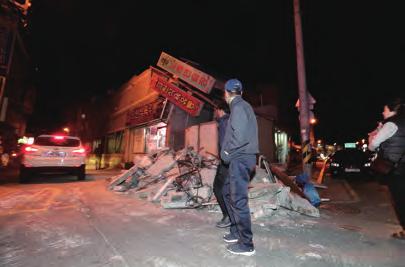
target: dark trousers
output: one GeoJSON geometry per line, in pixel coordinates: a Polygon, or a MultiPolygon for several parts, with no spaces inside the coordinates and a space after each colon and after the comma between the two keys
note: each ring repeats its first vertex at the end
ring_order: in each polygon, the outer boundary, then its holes
{"type": "Polygon", "coordinates": [[[97,170],[101,169],[101,162],[102,156],[100,155],[96,155],[95,164],[95,169],[97,170]]]}
{"type": "Polygon", "coordinates": [[[224,192],[225,202],[229,215],[232,224],[230,230],[231,234],[238,238],[239,243],[247,248],[253,248],[253,236],[251,228],[251,223],[250,210],[248,204],[248,186],[251,174],[254,170],[256,165],[256,155],[244,155],[246,156],[232,160],[229,166],[229,174],[226,178],[224,186],[224,192]]]}
{"type": "Polygon", "coordinates": [[[403,175],[392,175],[394,176],[388,178],[388,184],[390,192],[392,197],[394,209],[395,209],[399,222],[403,229],[405,229],[405,176],[403,175]]]}
{"type": "Polygon", "coordinates": [[[223,215],[223,217],[228,216],[228,214],[224,199],[223,190],[224,183],[226,178],[228,175],[228,166],[221,162],[217,170],[216,175],[214,179],[213,188],[214,193],[223,215]]]}

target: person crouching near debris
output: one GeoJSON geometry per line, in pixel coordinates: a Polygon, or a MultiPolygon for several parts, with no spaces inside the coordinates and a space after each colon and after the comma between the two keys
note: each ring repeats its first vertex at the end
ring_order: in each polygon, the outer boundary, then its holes
{"type": "MultiPolygon", "coordinates": [[[[214,179],[213,188],[214,194],[220,207],[222,214],[222,219],[215,225],[220,228],[225,228],[230,226],[231,224],[228,213],[225,203],[223,193],[223,189],[225,178],[228,174],[228,164],[226,164],[221,160],[219,166],[218,164],[216,175],[214,179]]],[[[216,101],[217,107],[214,112],[214,116],[218,124],[218,146],[220,151],[222,146],[229,117],[230,112],[229,107],[226,102],[222,100],[223,101],[216,101]]]]}
{"type": "Polygon", "coordinates": [[[222,159],[225,163],[229,163],[229,173],[225,180],[223,192],[224,191],[225,202],[231,222],[230,233],[223,236],[224,241],[228,243],[227,250],[234,254],[250,256],[255,254],[251,224],[250,210],[248,204],[248,186],[250,179],[250,175],[254,172],[256,165],[256,156],[259,152],[258,145],[258,130],[257,121],[253,110],[250,104],[243,100],[242,95],[243,90],[241,81],[232,78],[225,83],[225,99],[229,106],[231,111],[220,153],[222,159]]]}
{"type": "Polygon", "coordinates": [[[376,130],[369,134],[369,150],[374,151],[378,150],[378,156],[397,164],[397,165],[393,171],[384,177],[387,182],[392,198],[395,210],[402,229],[401,231],[392,234],[392,237],[398,239],[405,240],[405,106],[401,99],[398,98],[391,101],[385,105],[382,113],[384,120],[382,124],[380,124],[376,130]]]}

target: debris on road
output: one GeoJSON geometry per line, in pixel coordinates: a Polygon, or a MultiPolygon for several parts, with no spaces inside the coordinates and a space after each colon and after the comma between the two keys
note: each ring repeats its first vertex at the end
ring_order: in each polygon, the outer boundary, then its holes
{"type": "MultiPolygon", "coordinates": [[[[282,182],[289,178],[284,174],[282,178],[280,178],[281,170],[278,169],[276,176],[277,178],[277,183],[273,183],[267,178],[267,174],[265,170],[257,167],[255,176],[250,183],[251,188],[249,190],[249,204],[252,215],[254,219],[259,219],[257,218],[273,215],[280,207],[313,217],[320,217],[319,210],[315,207],[305,198],[295,192],[291,192],[291,188],[282,182]]],[[[292,180],[287,183],[295,185],[295,190],[300,190],[299,186],[296,186],[292,180]]]]}
{"type": "Polygon", "coordinates": [[[169,198],[167,196],[168,192],[175,191],[181,198],[177,197],[176,200],[183,203],[176,203],[177,206],[191,207],[195,208],[210,201],[212,194],[212,185],[216,172],[218,161],[214,158],[206,158],[201,156],[190,147],[176,152],[166,148],[145,156],[144,159],[138,160],[140,164],[135,163],[133,167],[112,178],[108,188],[114,191],[121,192],[131,190],[142,199],[146,199],[153,202],[162,202],[162,206],[169,206],[165,204],[169,198]],[[165,196],[163,200],[160,199],[165,196]]]}
{"type": "MultiPolygon", "coordinates": [[[[216,204],[216,201],[212,201],[213,193],[212,187],[219,162],[217,158],[212,156],[204,157],[190,147],[176,152],[167,148],[146,155],[135,162],[133,167],[112,178],[108,186],[109,190],[120,192],[128,191],[141,199],[160,204],[164,208],[170,209],[177,208],[198,208],[209,205],[216,204]]],[[[252,179],[249,186],[249,204],[253,219],[274,215],[281,207],[290,210],[314,217],[320,217],[319,210],[308,201],[300,188],[278,167],[271,166],[271,174],[268,167],[264,169],[257,166],[255,175],[252,179]]]]}

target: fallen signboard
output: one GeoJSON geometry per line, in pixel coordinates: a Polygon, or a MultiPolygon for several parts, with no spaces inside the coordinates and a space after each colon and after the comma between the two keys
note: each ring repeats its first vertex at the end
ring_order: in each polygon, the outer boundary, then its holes
{"type": "Polygon", "coordinates": [[[208,94],[211,90],[216,80],[211,76],[197,69],[196,69],[185,63],[163,52],[162,52],[157,64],[157,66],[175,75],[182,80],[202,91],[208,94]]]}
{"type": "Polygon", "coordinates": [[[188,113],[192,116],[198,116],[200,113],[203,106],[203,102],[187,93],[164,79],[156,75],[151,78],[151,89],[155,90],[165,97],[174,104],[182,109],[188,113]]]}

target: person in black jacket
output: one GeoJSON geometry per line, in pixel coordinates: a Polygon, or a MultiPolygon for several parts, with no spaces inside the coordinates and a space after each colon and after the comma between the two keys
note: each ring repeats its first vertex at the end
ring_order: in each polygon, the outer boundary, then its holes
{"type": "MultiPolygon", "coordinates": [[[[218,203],[220,207],[222,213],[222,217],[221,221],[217,222],[216,226],[220,228],[225,228],[230,226],[231,224],[228,213],[225,203],[223,193],[223,187],[225,179],[228,174],[228,165],[221,160],[220,165],[219,163],[216,175],[214,179],[213,190],[218,203]]],[[[226,102],[222,100],[223,101],[217,101],[217,107],[215,110],[215,118],[218,124],[218,130],[219,152],[221,149],[222,145],[225,135],[227,125],[229,118],[229,112],[230,114],[229,108],[226,102]]]]}
{"type": "Polygon", "coordinates": [[[392,198],[395,210],[400,224],[402,228],[399,232],[392,234],[393,239],[394,238],[405,240],[405,108],[402,100],[398,98],[386,104],[382,113],[384,120],[373,132],[369,134],[369,150],[373,151],[378,150],[378,156],[398,164],[396,168],[384,178],[387,182],[392,198]]]}
{"type": "Polygon", "coordinates": [[[95,168],[96,170],[100,170],[101,168],[101,163],[103,151],[101,144],[102,143],[98,144],[95,150],[94,149],[95,159],[95,168]]]}
{"type": "Polygon", "coordinates": [[[250,210],[248,204],[248,186],[251,174],[254,172],[256,165],[256,156],[259,152],[258,147],[258,130],[257,121],[252,107],[241,97],[243,89],[240,81],[236,79],[230,79],[225,84],[225,99],[230,107],[231,112],[221,150],[221,158],[225,163],[229,163],[229,173],[225,180],[224,189],[225,202],[231,221],[230,233],[223,236],[224,241],[233,244],[228,245],[227,250],[234,254],[250,256],[255,254],[251,224],[250,210]]]}

